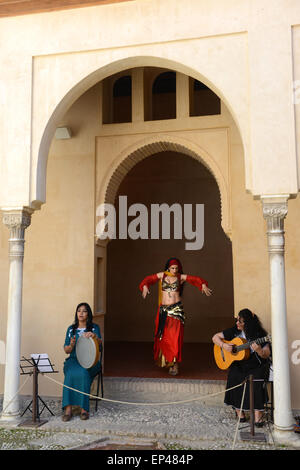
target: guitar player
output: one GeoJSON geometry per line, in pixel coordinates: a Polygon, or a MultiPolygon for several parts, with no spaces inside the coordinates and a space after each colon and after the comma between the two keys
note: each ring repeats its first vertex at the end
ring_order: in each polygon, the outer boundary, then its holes
{"type": "MultiPolygon", "coordinates": [[[[246,377],[252,374],[254,379],[254,397],[255,426],[260,427],[264,426],[263,417],[263,412],[266,399],[266,392],[263,386],[263,379],[268,379],[271,351],[271,347],[269,342],[264,342],[260,345],[254,342],[252,342],[250,348],[250,357],[241,361],[233,361],[229,368],[226,390],[242,383],[246,377]],[[261,379],[261,381],[255,381],[257,379],[261,379]]],[[[229,343],[236,337],[241,337],[250,342],[263,337],[267,337],[267,333],[256,314],[245,308],[238,313],[236,323],[233,327],[217,333],[212,338],[213,343],[231,354],[234,346],[229,343]]],[[[244,386],[232,389],[225,392],[224,403],[233,407],[241,422],[246,422],[245,411],[250,410],[249,382],[247,382],[244,399],[244,407],[240,410],[244,386]]]]}

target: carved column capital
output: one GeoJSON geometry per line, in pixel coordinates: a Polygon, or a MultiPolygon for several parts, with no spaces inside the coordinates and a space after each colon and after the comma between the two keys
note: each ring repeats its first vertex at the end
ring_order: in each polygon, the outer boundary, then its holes
{"type": "Polygon", "coordinates": [[[11,237],[15,239],[24,239],[24,232],[26,228],[30,225],[31,221],[31,217],[32,211],[24,210],[14,210],[8,211],[3,213],[3,223],[10,229],[11,237]]]}
{"type": "Polygon", "coordinates": [[[268,231],[283,231],[284,225],[284,220],[288,213],[288,209],[287,202],[272,202],[274,203],[267,202],[263,202],[263,215],[267,222],[268,227],[268,231]]]}
{"type": "Polygon", "coordinates": [[[25,240],[24,237],[25,233],[25,229],[30,225],[31,221],[31,215],[33,211],[29,209],[22,209],[18,210],[11,210],[3,211],[3,223],[7,226],[10,231],[9,244],[10,244],[9,251],[9,257],[24,257],[24,244],[25,240]]]}
{"type": "Polygon", "coordinates": [[[285,195],[281,196],[261,196],[263,212],[263,216],[266,220],[267,224],[268,244],[269,249],[269,253],[283,253],[285,244],[284,235],[284,220],[287,215],[288,211],[288,200],[289,196],[285,195]]]}

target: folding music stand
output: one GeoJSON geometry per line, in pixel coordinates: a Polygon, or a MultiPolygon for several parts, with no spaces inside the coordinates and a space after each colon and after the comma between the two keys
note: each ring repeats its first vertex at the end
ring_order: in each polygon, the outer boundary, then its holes
{"type": "Polygon", "coordinates": [[[38,394],[38,373],[57,373],[59,372],[54,370],[54,364],[52,364],[47,354],[32,354],[30,359],[23,357],[20,362],[21,375],[33,375],[33,396],[31,401],[23,412],[21,416],[23,416],[28,409],[32,412],[32,420],[28,420],[20,424],[21,427],[28,426],[33,426],[38,427],[46,423],[48,420],[41,420],[40,417],[45,408],[49,411],[52,416],[54,416],[54,414],[38,394]],[[39,402],[43,403],[43,407],[41,411],[39,411],[39,402]],[[30,408],[32,405],[32,410],[30,408]]]}

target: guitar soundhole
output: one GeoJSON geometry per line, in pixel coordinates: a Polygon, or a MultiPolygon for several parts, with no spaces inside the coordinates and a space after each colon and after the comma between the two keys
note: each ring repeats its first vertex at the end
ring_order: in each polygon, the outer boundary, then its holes
{"type": "Polygon", "coordinates": [[[237,348],[236,345],[233,345],[232,350],[232,354],[237,354],[238,350],[237,352],[237,348]]]}

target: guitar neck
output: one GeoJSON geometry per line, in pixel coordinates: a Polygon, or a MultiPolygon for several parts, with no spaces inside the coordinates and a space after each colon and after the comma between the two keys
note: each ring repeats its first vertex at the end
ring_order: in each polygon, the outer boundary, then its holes
{"type": "Polygon", "coordinates": [[[268,339],[268,337],[263,337],[255,340],[250,341],[241,345],[236,347],[236,350],[239,351],[244,350],[250,348],[251,344],[255,342],[255,343],[260,344],[267,341],[268,339]]]}

